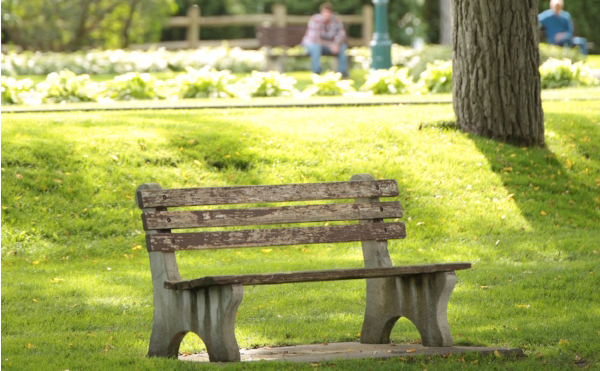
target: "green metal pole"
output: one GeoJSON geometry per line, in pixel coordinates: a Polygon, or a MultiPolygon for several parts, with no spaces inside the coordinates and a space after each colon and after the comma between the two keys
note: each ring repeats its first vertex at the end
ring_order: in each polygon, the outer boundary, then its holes
{"type": "Polygon", "coordinates": [[[372,53],[372,60],[371,69],[388,69],[392,66],[391,59],[391,42],[388,27],[388,22],[387,7],[389,0],[372,0],[374,5],[375,14],[374,25],[374,32],[372,40],[370,44],[372,53]]]}

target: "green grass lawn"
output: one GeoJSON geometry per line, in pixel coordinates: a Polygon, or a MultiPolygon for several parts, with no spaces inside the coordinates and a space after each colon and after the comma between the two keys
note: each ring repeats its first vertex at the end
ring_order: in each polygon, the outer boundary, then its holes
{"type": "MultiPolygon", "coordinates": [[[[239,109],[2,114],[2,368],[27,370],[136,369],[195,369],[199,366],[172,360],[146,358],[152,318],[151,280],[139,214],[132,197],[140,183],[157,182],[166,187],[245,185],[348,180],[353,173],[367,173],[399,181],[408,237],[391,243],[388,249],[395,264],[471,261],[474,269],[457,272],[458,282],[450,301],[448,317],[456,345],[506,346],[523,348],[529,358],[518,360],[474,356],[407,360],[323,362],[318,368],[379,369],[573,369],[579,366],[600,367],[600,106],[595,102],[545,102],[547,148],[521,148],[465,134],[447,127],[454,116],[451,105],[272,109],[239,109]]],[[[362,323],[365,282],[349,281],[247,287],[236,318],[236,336],[241,347],[355,341],[362,323]]],[[[178,254],[182,276],[358,267],[363,264],[359,243],[342,244],[281,247],[265,253],[259,248],[178,254]]],[[[391,334],[394,342],[418,342],[418,332],[407,320],[400,320],[391,334]]],[[[188,334],[180,350],[194,353],[204,349],[198,337],[188,334]]],[[[250,363],[242,368],[262,369],[282,367],[267,363],[250,363]]],[[[311,370],[314,366],[301,364],[288,367],[311,370]]]]}

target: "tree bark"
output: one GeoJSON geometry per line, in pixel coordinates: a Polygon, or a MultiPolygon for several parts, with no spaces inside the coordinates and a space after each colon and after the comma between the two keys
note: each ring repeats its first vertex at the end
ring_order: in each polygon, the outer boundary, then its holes
{"type": "Polygon", "coordinates": [[[541,106],[538,39],[537,0],[452,0],[453,30],[452,40],[453,52],[453,104],[459,126],[463,131],[519,145],[544,145],[544,118],[541,106]]]}

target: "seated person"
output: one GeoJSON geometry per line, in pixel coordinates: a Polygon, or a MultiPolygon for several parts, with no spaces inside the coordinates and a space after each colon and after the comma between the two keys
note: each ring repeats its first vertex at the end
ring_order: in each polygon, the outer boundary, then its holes
{"type": "Polygon", "coordinates": [[[573,37],[574,28],[570,14],[563,10],[564,5],[563,0],[550,0],[550,9],[549,9],[539,14],[538,19],[540,23],[544,28],[548,40],[546,41],[550,44],[562,46],[571,46],[575,45],[579,47],[582,54],[587,56],[587,42],[585,38],[577,37],[573,37]]]}
{"type": "Polygon", "coordinates": [[[320,5],[320,13],[311,17],[305,34],[302,41],[302,45],[306,48],[311,57],[312,65],[312,72],[317,74],[321,73],[320,59],[321,55],[337,55],[338,59],[338,72],[341,72],[343,77],[348,77],[348,59],[346,55],[347,44],[345,43],[346,39],[346,33],[343,24],[337,17],[333,15],[333,7],[331,3],[327,2],[320,5]]]}

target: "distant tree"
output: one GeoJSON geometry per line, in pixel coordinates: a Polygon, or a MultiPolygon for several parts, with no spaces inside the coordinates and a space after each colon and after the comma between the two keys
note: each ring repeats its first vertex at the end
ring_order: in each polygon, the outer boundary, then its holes
{"type": "Polygon", "coordinates": [[[464,131],[520,145],[544,145],[544,117],[541,104],[541,95],[540,76],[538,68],[539,58],[539,38],[537,14],[538,6],[537,0],[452,0],[453,28],[452,38],[453,54],[453,103],[459,126],[464,131]]]}
{"type": "Polygon", "coordinates": [[[87,47],[126,47],[132,42],[141,42],[158,40],[162,26],[177,9],[175,0],[65,0],[59,1],[37,0],[2,0],[2,31],[11,41],[27,50],[60,51],[72,51],[87,47]]]}

